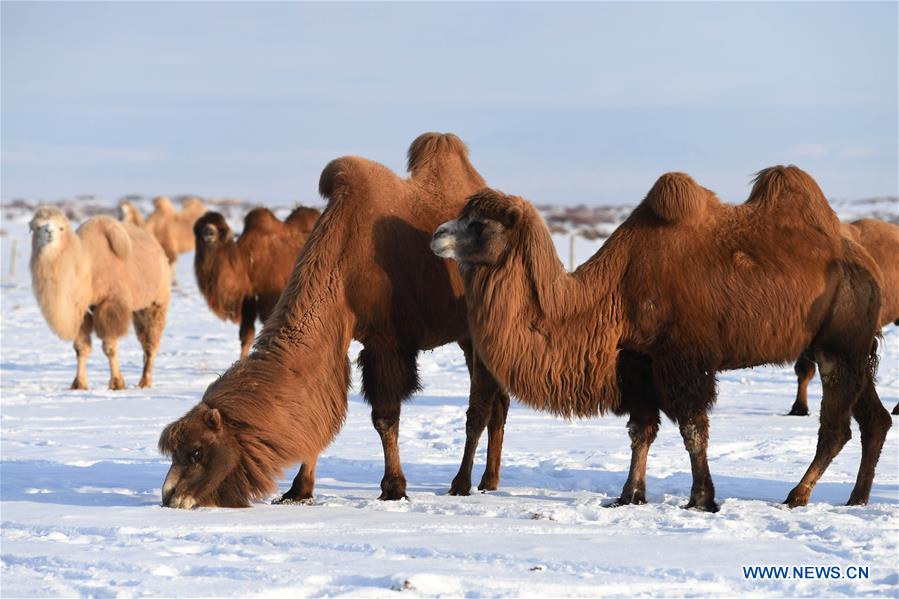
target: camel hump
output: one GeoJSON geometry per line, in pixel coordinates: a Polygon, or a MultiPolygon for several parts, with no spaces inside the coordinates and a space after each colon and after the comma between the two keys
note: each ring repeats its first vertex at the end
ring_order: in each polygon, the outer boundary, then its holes
{"type": "Polygon", "coordinates": [[[264,207],[258,207],[249,211],[244,218],[244,232],[251,230],[270,230],[276,228],[280,222],[273,212],[269,209],[264,207]]]}
{"type": "Polygon", "coordinates": [[[662,175],[655,183],[648,193],[643,203],[649,207],[659,218],[672,223],[693,220],[704,215],[712,193],[695,182],[688,174],[680,172],[671,172],[662,175]]]}
{"type": "Polygon", "coordinates": [[[105,237],[111,252],[120,259],[125,260],[132,254],[132,240],[126,227],[123,223],[105,215],[101,215],[91,219],[84,224],[79,232],[83,231],[90,235],[92,230],[97,229],[105,237]]]}
{"type": "Polygon", "coordinates": [[[286,223],[292,227],[305,232],[311,231],[320,215],[320,211],[316,209],[304,206],[298,206],[291,212],[285,220],[286,223]]]}
{"type": "Polygon", "coordinates": [[[747,203],[757,203],[782,202],[789,196],[800,196],[804,202],[825,206],[829,209],[829,205],[822,191],[813,178],[801,169],[793,165],[776,165],[758,171],[753,181],[753,186],[747,203]]]}
{"type": "Polygon", "coordinates": [[[468,149],[464,142],[457,135],[450,133],[443,133],[430,132],[419,135],[411,144],[407,153],[407,171],[413,173],[436,156],[443,154],[457,154],[467,161],[468,149]]]}
{"type": "Polygon", "coordinates": [[[855,223],[851,223],[841,222],[840,227],[841,233],[843,236],[853,240],[854,241],[860,243],[861,241],[861,233],[859,229],[855,223]]]}

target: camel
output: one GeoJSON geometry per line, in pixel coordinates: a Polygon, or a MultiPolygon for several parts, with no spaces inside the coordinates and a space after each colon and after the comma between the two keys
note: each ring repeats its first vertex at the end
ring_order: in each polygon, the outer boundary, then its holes
{"type": "Polygon", "coordinates": [[[319,210],[298,206],[283,223],[268,208],[255,208],[245,215],[243,232],[236,242],[226,220],[220,213],[212,211],[206,213],[193,225],[196,244],[194,267],[198,285],[210,308],[219,318],[239,324],[239,338],[241,342],[241,358],[248,355],[255,333],[254,325],[257,315],[263,324],[272,312],[290,276],[296,259],[319,215],[319,210]]]}
{"type": "Polygon", "coordinates": [[[75,233],[64,213],[55,207],[40,207],[30,222],[32,241],[31,271],[33,291],[43,314],[51,329],[63,340],[73,340],[77,359],[77,373],[71,389],[87,389],[86,363],[91,350],[91,333],[95,332],[100,339],[110,367],[109,389],[124,389],[125,383],[118,365],[117,352],[118,338],[127,333],[131,319],[144,352],[143,371],[139,387],[152,386],[152,368],[164,327],[170,298],[169,270],[164,252],[156,240],[147,232],[133,225],[119,222],[107,216],[97,216],[85,221],[75,233]]]}
{"type": "Polygon", "coordinates": [[[425,133],[412,142],[408,152],[409,179],[402,179],[379,163],[353,156],[335,159],[322,171],[319,187],[328,204],[300,254],[289,281],[272,315],[267,319],[249,357],[238,362],[210,385],[200,403],[160,434],[159,449],[173,460],[162,489],[162,505],[181,508],[200,506],[245,507],[277,490],[276,479],[287,465],[303,462],[290,488],[275,503],[300,503],[312,500],[318,455],[338,433],[345,418],[350,374],[347,350],[353,337],[364,345],[357,360],[362,372],[362,394],[372,408],[372,422],[381,439],[385,461],[380,500],[396,500],[406,497],[406,481],[401,467],[398,440],[401,403],[419,389],[417,353],[455,341],[463,348],[472,379],[463,460],[449,493],[469,494],[474,453],[481,433],[488,426],[488,464],[479,488],[495,489],[499,481],[499,453],[509,400],[471,350],[462,282],[454,263],[436,258],[428,249],[429,236],[437,225],[458,212],[468,196],[486,183],[469,161],[466,145],[453,134],[425,133]]]}
{"type": "MultiPolygon", "coordinates": [[[[862,245],[870,253],[882,271],[884,282],[882,290],[882,301],[879,322],[881,327],[891,324],[899,325],[899,226],[876,219],[862,219],[849,223],[841,223],[843,233],[862,245]]],[[[805,416],[809,414],[807,394],[807,388],[816,371],[814,360],[802,354],[795,364],[794,369],[798,379],[797,396],[788,415],[798,415],[805,416]]],[[[891,413],[895,415],[899,414],[899,402],[891,413]]]]}
{"type": "Polygon", "coordinates": [[[136,226],[143,228],[145,227],[145,220],[139,209],[134,204],[128,200],[122,200],[118,206],[120,221],[129,223],[136,226]]]}
{"type": "Polygon", "coordinates": [[[157,239],[165,252],[172,270],[173,283],[178,284],[175,275],[175,265],[179,254],[194,250],[194,242],[193,225],[206,211],[204,204],[199,198],[191,197],[184,200],[181,211],[176,212],[169,198],[162,196],[154,198],[154,212],[149,215],[145,222],[145,226],[157,239]]]}
{"type": "Polygon", "coordinates": [[[678,423],[690,459],[693,479],[688,508],[717,512],[714,487],[707,463],[708,413],[716,398],[716,372],[796,359],[803,352],[814,358],[822,372],[824,392],[817,452],[807,472],[785,500],[790,507],[805,505],[817,480],[850,437],[850,413],[860,423],[863,457],[849,504],[864,504],[868,501],[876,463],[892,421],[873,388],[881,278],[877,265],[863,247],[840,234],[839,222],[814,180],[799,168],[776,166],[759,172],[746,204],[729,207],[683,172],[661,176],[641,203],[594,256],[569,275],[561,265],[545,222],[527,201],[488,189],[473,195],[458,217],[436,229],[431,246],[438,256],[456,259],[465,284],[469,325],[476,353],[507,391],[529,406],[564,416],[588,417],[604,413],[628,414],[632,456],[629,475],[617,504],[645,503],[646,457],[659,428],[659,410],[678,423]]]}

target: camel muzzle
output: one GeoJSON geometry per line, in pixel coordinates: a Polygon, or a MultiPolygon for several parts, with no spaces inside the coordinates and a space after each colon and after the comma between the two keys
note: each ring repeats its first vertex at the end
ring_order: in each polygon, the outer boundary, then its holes
{"type": "Polygon", "coordinates": [[[455,233],[457,229],[457,221],[450,221],[439,226],[433,236],[430,245],[431,250],[438,256],[442,258],[454,258],[455,254],[456,242],[455,233]]]}

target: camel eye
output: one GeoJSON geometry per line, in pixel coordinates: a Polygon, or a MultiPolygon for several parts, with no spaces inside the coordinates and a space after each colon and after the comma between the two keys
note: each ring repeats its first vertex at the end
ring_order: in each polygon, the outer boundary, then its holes
{"type": "Polygon", "coordinates": [[[468,231],[472,232],[476,235],[480,235],[483,231],[485,227],[484,223],[480,221],[470,221],[467,226],[468,231]]]}
{"type": "Polygon", "coordinates": [[[197,449],[190,453],[189,457],[188,458],[191,464],[197,464],[200,460],[201,453],[199,449],[197,449]]]}

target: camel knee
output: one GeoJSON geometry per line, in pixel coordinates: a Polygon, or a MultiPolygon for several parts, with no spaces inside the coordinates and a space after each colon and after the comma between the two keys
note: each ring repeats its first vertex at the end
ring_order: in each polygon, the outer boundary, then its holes
{"type": "Polygon", "coordinates": [[[658,423],[649,424],[641,422],[637,422],[630,420],[627,426],[629,436],[631,440],[631,449],[634,450],[640,447],[653,444],[659,429],[658,423]]]}
{"type": "Polygon", "coordinates": [[[698,453],[705,451],[707,444],[707,429],[694,422],[689,422],[680,426],[680,430],[686,450],[691,454],[698,453]]]}
{"type": "Polygon", "coordinates": [[[816,369],[815,362],[802,355],[796,362],[794,366],[794,372],[801,381],[808,381],[814,376],[816,369]]]}

